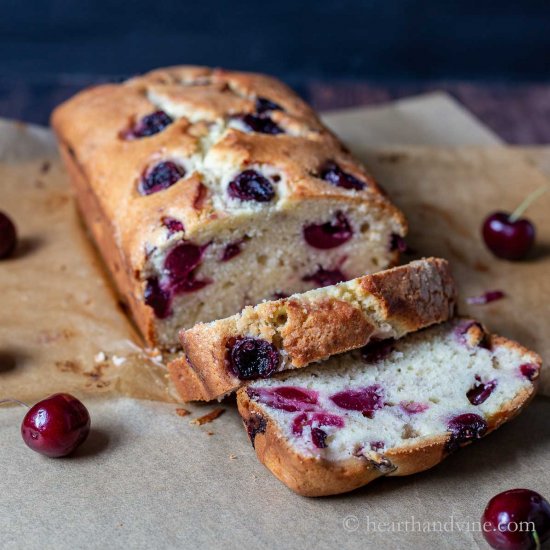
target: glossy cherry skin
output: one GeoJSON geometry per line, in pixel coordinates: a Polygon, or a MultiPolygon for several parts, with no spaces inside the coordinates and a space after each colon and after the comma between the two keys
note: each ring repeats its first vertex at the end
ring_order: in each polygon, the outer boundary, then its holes
{"type": "Polygon", "coordinates": [[[15,250],[17,242],[17,235],[15,226],[9,217],[1,211],[0,214],[0,260],[9,257],[15,250]]]}
{"type": "Polygon", "coordinates": [[[28,411],[23,420],[21,427],[22,437],[27,446],[39,453],[51,457],[62,457],[71,453],[85,441],[90,431],[90,418],[87,408],[76,398],[66,393],[57,393],[37,403],[28,411]]]}
{"type": "Polygon", "coordinates": [[[535,240],[535,226],[528,220],[523,218],[513,221],[510,220],[510,214],[503,212],[495,212],[487,217],[484,222],[482,228],[482,232],[483,238],[487,246],[497,257],[509,260],[521,260],[530,252],[535,240]]]}
{"type": "Polygon", "coordinates": [[[483,514],[481,522],[485,539],[494,549],[511,550],[525,550],[537,548],[536,538],[537,536],[541,545],[550,538],[550,503],[539,494],[529,489],[513,489],[498,494],[490,500],[483,514]],[[535,535],[531,527],[526,523],[522,526],[521,522],[533,522],[535,535]]]}

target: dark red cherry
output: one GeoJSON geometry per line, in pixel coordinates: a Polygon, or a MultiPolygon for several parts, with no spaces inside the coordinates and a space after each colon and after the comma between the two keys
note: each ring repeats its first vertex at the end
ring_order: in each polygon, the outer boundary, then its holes
{"type": "Polygon", "coordinates": [[[530,363],[526,363],[521,365],[520,366],[520,371],[523,376],[532,381],[533,380],[537,378],[539,373],[539,366],[535,364],[530,363]]]}
{"type": "Polygon", "coordinates": [[[282,111],[283,109],[281,106],[270,100],[266,98],[262,97],[258,97],[256,100],[255,107],[257,113],[262,114],[271,111],[279,110],[282,111]]]}
{"type": "Polygon", "coordinates": [[[171,161],[163,161],[156,165],[145,173],[139,184],[139,192],[143,195],[149,195],[168,188],[184,177],[185,171],[183,167],[171,161]]]}
{"type": "Polygon", "coordinates": [[[279,127],[269,116],[265,115],[246,114],[238,117],[247,128],[248,129],[253,132],[275,135],[284,133],[284,130],[279,127]]]}
{"type": "Polygon", "coordinates": [[[259,378],[266,378],[272,375],[279,366],[280,358],[277,348],[272,344],[260,338],[245,337],[239,338],[229,347],[229,365],[233,373],[241,380],[251,380],[259,378]]]}
{"type": "Polygon", "coordinates": [[[326,439],[328,435],[323,429],[315,427],[311,428],[311,436],[312,442],[316,448],[326,448],[327,446],[326,439]]]}
{"type": "Polygon", "coordinates": [[[485,402],[489,397],[491,395],[497,384],[496,380],[492,380],[488,382],[484,383],[481,382],[481,378],[477,375],[475,377],[476,382],[472,387],[466,394],[468,399],[472,405],[479,405],[485,402]]]}
{"type": "Polygon", "coordinates": [[[265,177],[254,170],[250,169],[242,172],[233,180],[228,184],[228,193],[230,197],[244,201],[269,202],[274,198],[275,192],[272,183],[265,177]]]}
{"type": "Polygon", "coordinates": [[[241,253],[241,246],[244,241],[240,240],[233,243],[226,245],[224,249],[220,258],[220,262],[226,262],[232,259],[241,253]]]}
{"type": "Polygon", "coordinates": [[[315,411],[318,399],[318,393],[315,391],[293,386],[283,386],[274,389],[262,388],[251,388],[247,390],[249,397],[273,408],[289,412],[306,411],[315,411]]]}
{"type": "Polygon", "coordinates": [[[341,270],[337,269],[329,270],[319,266],[316,272],[310,275],[307,275],[302,278],[302,281],[307,282],[311,282],[315,283],[317,287],[324,287],[333,285],[344,281],[348,278],[343,274],[341,270]]]}
{"type": "Polygon", "coordinates": [[[174,121],[173,119],[163,111],[160,110],[145,116],[136,123],[133,128],[122,133],[122,137],[125,139],[130,140],[151,136],[160,132],[174,121]]]}
{"type": "Polygon", "coordinates": [[[172,294],[189,293],[199,290],[211,282],[210,280],[196,280],[193,271],[200,265],[205,250],[207,246],[199,246],[190,242],[184,241],[171,250],[165,258],[164,267],[167,274],[168,282],[168,286],[172,294]]]}
{"type": "Polygon", "coordinates": [[[501,550],[522,550],[539,549],[543,543],[550,539],[550,504],[537,492],[527,489],[513,489],[498,494],[491,499],[484,511],[481,519],[482,531],[485,539],[493,548],[501,550]]]}
{"type": "Polygon", "coordinates": [[[184,226],[182,222],[176,219],[171,217],[166,216],[162,218],[163,225],[167,228],[170,236],[176,233],[184,231],[184,226]]]}
{"type": "Polygon", "coordinates": [[[304,412],[295,417],[292,426],[292,431],[294,435],[302,435],[305,426],[310,426],[313,428],[319,428],[320,426],[341,428],[344,427],[344,421],[342,417],[333,414],[321,412],[314,412],[312,413],[304,412]]]}
{"type": "Polygon", "coordinates": [[[502,299],[507,295],[503,291],[497,290],[491,290],[493,291],[488,291],[480,295],[476,296],[468,297],[466,300],[468,304],[475,305],[483,305],[502,299]]]}
{"type": "Polygon", "coordinates": [[[62,457],[71,453],[85,441],[90,431],[90,417],[86,407],[76,398],[66,393],[57,393],[35,404],[26,414],[21,425],[21,431],[23,439],[27,446],[39,453],[51,457],[62,457]]]}
{"type": "Polygon", "coordinates": [[[361,190],[365,188],[365,183],[350,174],[343,171],[340,166],[333,162],[328,162],[320,169],[320,178],[338,187],[349,189],[361,190]]]}
{"type": "Polygon", "coordinates": [[[524,258],[532,248],[535,238],[535,227],[529,220],[522,218],[516,220],[512,220],[510,214],[503,212],[496,212],[487,217],[482,228],[482,232],[484,240],[488,248],[498,257],[509,260],[520,260],[524,258]]]}
{"type": "Polygon", "coordinates": [[[361,356],[364,361],[368,363],[371,363],[383,360],[393,352],[395,341],[392,339],[388,339],[384,340],[374,340],[370,342],[361,349],[361,356]]]}
{"type": "Polygon", "coordinates": [[[374,411],[381,409],[384,405],[384,401],[382,388],[377,384],[363,388],[343,390],[331,396],[329,399],[339,407],[347,410],[360,411],[365,416],[369,418],[373,417],[374,411]]]}
{"type": "Polygon", "coordinates": [[[165,258],[164,268],[168,273],[171,282],[175,282],[186,278],[201,262],[205,248],[189,242],[183,242],[172,249],[165,258]]]}
{"type": "Polygon", "coordinates": [[[9,257],[15,250],[17,243],[17,232],[14,224],[8,216],[2,212],[0,212],[0,260],[9,257]]]}
{"type": "Polygon", "coordinates": [[[453,418],[448,422],[447,429],[451,434],[445,448],[449,452],[456,450],[458,447],[476,439],[480,439],[486,432],[488,428],[487,422],[479,415],[471,413],[466,413],[453,418]]]}
{"type": "Polygon", "coordinates": [[[169,317],[172,313],[171,306],[171,297],[169,291],[161,287],[157,278],[151,278],[147,280],[144,293],[144,303],[152,308],[157,318],[162,319],[169,317]]]}
{"type": "Polygon", "coordinates": [[[337,212],[333,220],[320,224],[312,224],[304,227],[303,232],[304,238],[309,245],[315,248],[322,249],[329,249],[337,247],[343,244],[353,237],[353,231],[347,217],[341,212],[337,212]]]}
{"type": "Polygon", "coordinates": [[[409,246],[403,237],[397,234],[393,233],[390,236],[389,251],[397,251],[401,253],[408,254],[414,254],[417,252],[409,246]]]}

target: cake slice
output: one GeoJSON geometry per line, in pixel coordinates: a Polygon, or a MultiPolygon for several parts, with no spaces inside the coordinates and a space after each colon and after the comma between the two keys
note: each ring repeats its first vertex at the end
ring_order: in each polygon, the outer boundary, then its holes
{"type": "Polygon", "coordinates": [[[456,291],[447,260],[430,258],[412,262],[407,265],[365,276],[340,284],[245,308],[241,313],[225,319],[199,325],[179,333],[184,353],[167,367],[183,401],[210,400],[221,397],[235,390],[248,380],[269,377],[278,372],[302,367],[335,354],[364,346],[368,341],[401,337],[405,334],[433,324],[445,321],[454,314],[456,291]]]}
{"type": "Polygon", "coordinates": [[[507,339],[486,333],[480,324],[471,320],[459,319],[414,333],[394,342],[381,342],[331,359],[298,372],[286,373],[271,379],[252,382],[238,392],[238,407],[252,443],[260,460],[286,485],[301,495],[318,496],[341,493],[360,487],[381,476],[399,476],[411,474],[433,467],[458,448],[484,436],[518,414],[535,394],[541,363],[538,355],[507,339]]]}
{"type": "Polygon", "coordinates": [[[168,349],[177,346],[177,330],[234,314],[248,304],[272,298],[278,293],[290,294],[340,282],[396,264],[406,230],[406,220],[367,171],[322,123],[314,111],[283,83],[269,76],[200,67],[174,67],[155,71],[122,83],[99,85],[81,92],[54,110],[52,121],[80,210],[125,303],[148,344],[168,349]]]}

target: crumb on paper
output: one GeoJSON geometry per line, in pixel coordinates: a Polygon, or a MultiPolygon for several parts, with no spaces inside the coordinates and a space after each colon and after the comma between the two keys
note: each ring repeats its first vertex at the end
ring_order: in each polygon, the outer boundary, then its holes
{"type": "Polygon", "coordinates": [[[191,413],[190,411],[184,408],[176,408],[175,410],[176,414],[182,417],[190,415],[191,413]]]}
{"type": "Polygon", "coordinates": [[[196,425],[201,425],[212,422],[224,413],[225,413],[225,409],[221,408],[216,408],[209,413],[193,420],[189,423],[196,425]]]}
{"type": "Polygon", "coordinates": [[[230,454],[229,457],[230,460],[234,460],[237,459],[237,455],[233,454],[230,454]]]}
{"type": "Polygon", "coordinates": [[[121,357],[119,356],[113,355],[112,360],[113,364],[118,367],[125,363],[126,359],[125,357],[121,357]]]}
{"type": "Polygon", "coordinates": [[[46,161],[43,161],[40,168],[40,172],[43,174],[47,173],[50,169],[51,168],[51,164],[49,160],[44,160],[46,161]]]}
{"type": "Polygon", "coordinates": [[[208,431],[207,434],[209,436],[215,435],[215,433],[211,431],[208,431]]]}
{"type": "Polygon", "coordinates": [[[101,351],[94,356],[94,360],[96,363],[100,363],[105,361],[106,360],[106,356],[104,352],[101,351]]]}

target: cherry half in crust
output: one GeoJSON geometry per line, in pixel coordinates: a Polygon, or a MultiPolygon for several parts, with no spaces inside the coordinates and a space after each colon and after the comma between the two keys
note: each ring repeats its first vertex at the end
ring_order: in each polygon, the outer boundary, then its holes
{"type": "Polygon", "coordinates": [[[530,204],[548,190],[550,186],[544,186],[529,195],[517,209],[511,214],[500,211],[490,214],[485,220],[482,226],[482,236],[487,246],[495,256],[509,260],[521,260],[530,252],[535,240],[535,227],[531,221],[521,217],[530,204]]]}
{"type": "Polygon", "coordinates": [[[161,219],[163,224],[168,230],[169,236],[179,232],[184,232],[184,226],[182,222],[176,219],[171,217],[166,216],[161,219]]]}
{"type": "Polygon", "coordinates": [[[373,418],[375,411],[381,409],[384,405],[384,397],[382,388],[377,384],[375,384],[364,388],[344,390],[330,396],[330,400],[339,407],[346,410],[360,411],[366,418],[373,418]]]}
{"type": "Polygon", "coordinates": [[[324,267],[319,266],[316,272],[310,275],[307,275],[302,278],[302,281],[307,282],[311,282],[315,283],[317,287],[324,287],[333,285],[343,281],[347,280],[347,278],[340,269],[335,269],[331,270],[322,268],[324,267]]]}
{"type": "Polygon", "coordinates": [[[17,243],[17,234],[15,226],[11,219],[7,215],[0,211],[0,260],[9,257],[15,250],[17,243]]]}
{"type": "Polygon", "coordinates": [[[479,375],[476,375],[475,378],[476,381],[472,388],[466,394],[468,399],[472,405],[479,405],[485,402],[493,392],[497,385],[496,380],[492,380],[483,384],[479,375]]]}
{"type": "Polygon", "coordinates": [[[39,453],[51,457],[62,457],[71,453],[85,441],[90,431],[90,416],[85,406],[76,398],[68,394],[57,393],[35,404],[26,414],[21,425],[21,431],[23,439],[27,446],[39,453]]]}
{"type": "Polygon", "coordinates": [[[509,550],[526,550],[540,548],[543,543],[550,539],[550,503],[538,493],[527,489],[513,489],[501,493],[493,497],[489,502],[483,513],[481,520],[484,538],[494,549],[509,550]]]}
{"type": "Polygon", "coordinates": [[[279,127],[270,117],[264,114],[244,114],[237,117],[249,131],[272,135],[276,135],[284,133],[284,130],[279,127]]]}
{"type": "Polygon", "coordinates": [[[311,246],[318,249],[331,249],[340,246],[353,237],[353,231],[347,217],[340,211],[335,213],[335,217],[333,220],[320,224],[311,224],[304,227],[303,232],[305,241],[311,246]]]}
{"type": "Polygon", "coordinates": [[[262,97],[257,97],[255,104],[256,113],[261,114],[272,111],[278,110],[282,111],[284,110],[281,106],[270,100],[266,98],[262,97]]]}
{"type": "Polygon", "coordinates": [[[476,439],[480,439],[486,432],[488,428],[487,422],[479,415],[471,413],[467,413],[451,418],[446,428],[451,434],[446,446],[446,451],[451,452],[457,449],[461,446],[476,439]]]}
{"type": "Polygon", "coordinates": [[[244,201],[267,202],[271,201],[275,197],[275,192],[272,183],[265,177],[256,171],[251,169],[247,169],[239,174],[229,183],[227,191],[230,197],[244,201]]]}
{"type": "Polygon", "coordinates": [[[539,369],[538,365],[530,363],[526,363],[519,366],[520,370],[520,371],[523,376],[532,381],[538,377],[539,369]]]}
{"type": "Polygon", "coordinates": [[[159,110],[143,117],[130,129],[122,133],[123,139],[132,140],[151,136],[160,132],[174,121],[168,114],[161,110],[159,110]]]}
{"type": "Polygon", "coordinates": [[[272,344],[260,338],[245,337],[243,338],[238,338],[229,346],[228,353],[229,366],[232,372],[241,380],[253,380],[259,378],[267,378],[273,374],[279,366],[280,358],[277,348],[272,344]]]}
{"type": "Polygon", "coordinates": [[[335,186],[346,189],[363,190],[366,184],[350,174],[342,170],[339,165],[329,160],[321,169],[319,174],[320,178],[335,186]]]}
{"type": "Polygon", "coordinates": [[[183,167],[171,161],[164,161],[157,164],[146,172],[140,181],[138,188],[141,195],[149,195],[161,191],[170,187],[185,176],[185,171],[183,167]]]}
{"type": "Polygon", "coordinates": [[[294,386],[282,386],[274,389],[262,388],[251,388],[247,390],[248,396],[261,403],[276,409],[288,412],[296,412],[301,411],[303,412],[316,410],[318,401],[318,392],[294,386]]]}

